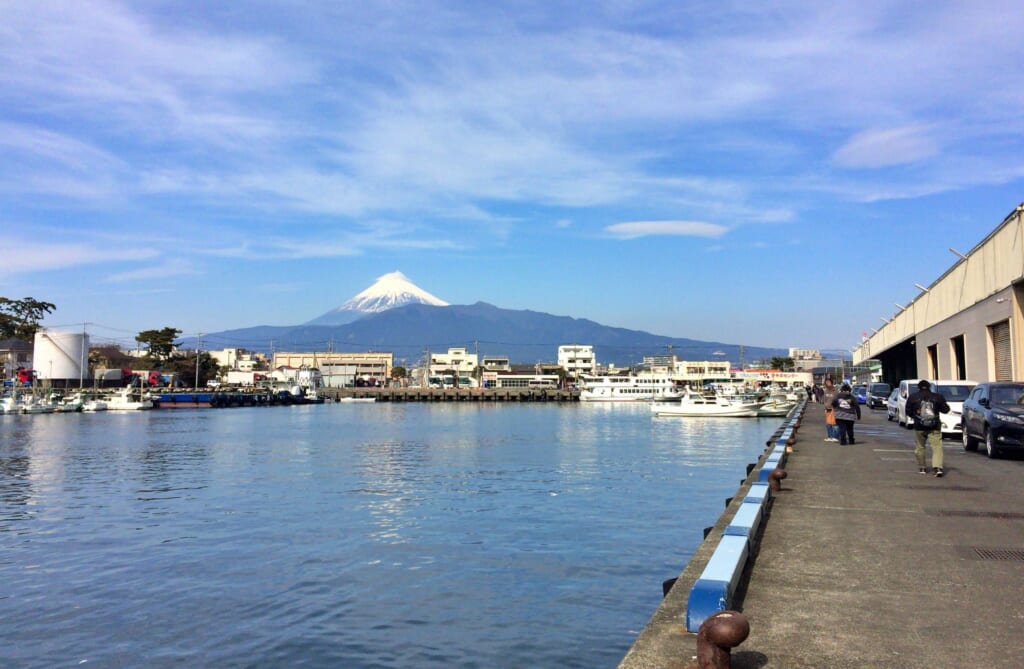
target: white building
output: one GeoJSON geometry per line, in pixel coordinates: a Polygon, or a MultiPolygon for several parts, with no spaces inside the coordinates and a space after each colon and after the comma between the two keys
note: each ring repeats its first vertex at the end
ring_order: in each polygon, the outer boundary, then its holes
{"type": "Polygon", "coordinates": [[[558,347],[557,362],[571,377],[577,377],[582,374],[595,374],[597,367],[597,362],[591,345],[574,345],[562,345],[558,347]]]}
{"type": "Polygon", "coordinates": [[[475,354],[470,354],[466,348],[449,348],[447,353],[431,353],[430,358],[429,372],[431,376],[437,376],[448,370],[454,370],[458,376],[471,376],[478,366],[479,356],[475,354]]]}

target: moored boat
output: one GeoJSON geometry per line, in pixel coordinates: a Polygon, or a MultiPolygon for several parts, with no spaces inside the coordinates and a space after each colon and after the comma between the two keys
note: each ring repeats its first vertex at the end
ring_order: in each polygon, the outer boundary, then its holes
{"type": "Polygon", "coordinates": [[[680,394],[679,384],[670,376],[661,374],[640,374],[638,375],[614,375],[585,378],[581,386],[579,400],[586,402],[608,402],[645,401],[677,398],[680,394]]]}
{"type": "Polygon", "coordinates": [[[141,410],[152,409],[154,406],[153,401],[145,397],[141,391],[126,387],[121,390],[106,401],[108,410],[141,410]]]}
{"type": "Polygon", "coordinates": [[[739,397],[732,399],[717,395],[706,395],[692,391],[687,391],[677,401],[667,402],[655,402],[651,404],[651,411],[656,416],[669,416],[692,417],[708,416],[719,417],[757,417],[760,409],[767,402],[739,397]]]}

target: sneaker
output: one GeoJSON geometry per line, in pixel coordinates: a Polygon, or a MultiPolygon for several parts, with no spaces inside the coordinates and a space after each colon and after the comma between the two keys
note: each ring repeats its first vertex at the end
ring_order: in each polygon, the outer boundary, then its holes
{"type": "Polygon", "coordinates": [[[854,445],[856,443],[855,440],[851,439],[849,442],[849,444],[854,445]]]}
{"type": "Polygon", "coordinates": [[[942,467],[936,467],[934,472],[934,476],[940,478],[944,476],[944,472],[942,467]]]}
{"type": "Polygon", "coordinates": [[[922,475],[927,475],[928,471],[926,467],[919,467],[919,471],[918,473],[922,475]]]}

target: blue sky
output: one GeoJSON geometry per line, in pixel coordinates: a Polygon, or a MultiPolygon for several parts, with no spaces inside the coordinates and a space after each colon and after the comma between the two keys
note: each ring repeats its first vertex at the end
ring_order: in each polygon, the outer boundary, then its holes
{"type": "Polygon", "coordinates": [[[103,2],[0,1],[0,296],[43,299],[58,305],[46,325],[89,328],[95,339],[131,341],[140,330],[173,326],[189,334],[262,324],[287,325],[308,321],[349,298],[386,272],[400,270],[419,286],[454,305],[485,301],[505,308],[538,310],[668,335],[755,345],[848,348],[956,261],[949,247],[967,252],[1024,199],[1024,13],[1018,2],[632,2],[581,3],[103,2]]]}

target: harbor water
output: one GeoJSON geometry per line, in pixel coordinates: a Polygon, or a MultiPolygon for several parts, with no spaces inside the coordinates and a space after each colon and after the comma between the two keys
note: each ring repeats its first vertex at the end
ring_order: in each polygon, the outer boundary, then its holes
{"type": "Polygon", "coordinates": [[[662,580],[678,575],[701,540],[703,527],[712,525],[782,419],[652,418],[646,404],[500,405],[456,404],[330,404],[315,406],[0,417],[0,667],[427,667],[615,667],[659,603],[662,580]]]}

